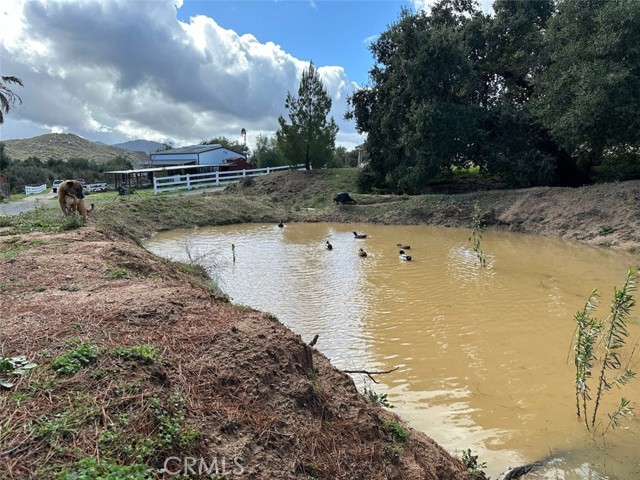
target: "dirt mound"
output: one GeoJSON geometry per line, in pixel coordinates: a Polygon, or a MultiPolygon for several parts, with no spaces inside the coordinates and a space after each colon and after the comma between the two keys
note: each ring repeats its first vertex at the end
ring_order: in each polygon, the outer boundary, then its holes
{"type": "Polygon", "coordinates": [[[422,433],[412,430],[393,414],[366,400],[356,389],[350,377],[331,366],[330,361],[270,315],[229,304],[224,296],[211,289],[200,270],[157,258],[130,241],[88,228],[57,235],[33,234],[4,237],[0,259],[5,276],[0,293],[2,304],[2,328],[0,332],[0,355],[10,359],[22,355],[39,366],[23,377],[4,374],[16,385],[0,390],[0,477],[8,479],[57,478],[62,473],[81,477],[88,472],[118,475],[108,478],[168,478],[179,472],[196,479],[215,472],[228,478],[470,479],[463,466],[422,433]]]}
{"type": "Polygon", "coordinates": [[[235,193],[239,190],[244,194],[255,196],[267,196],[272,198],[274,202],[280,203],[290,207],[296,204],[300,204],[313,198],[323,196],[330,196],[324,181],[326,174],[322,171],[299,171],[294,170],[290,171],[276,172],[270,174],[248,182],[240,183],[238,187],[229,189],[228,193],[235,193]]]}
{"type": "Polygon", "coordinates": [[[483,222],[486,227],[537,235],[562,238],[568,240],[635,253],[640,251],[640,181],[635,180],[574,188],[544,187],[510,190],[490,190],[454,195],[431,195],[409,196],[375,195],[358,196],[358,206],[335,206],[322,211],[308,213],[302,220],[309,221],[364,222],[388,224],[427,224],[441,226],[470,228],[475,204],[480,205],[484,218],[483,222]]]}
{"type": "Polygon", "coordinates": [[[289,209],[292,214],[296,212],[319,208],[324,208],[333,204],[333,198],[339,192],[349,192],[353,194],[356,190],[356,180],[360,169],[348,168],[339,169],[308,170],[293,170],[276,172],[246,181],[227,189],[227,193],[232,194],[240,193],[245,196],[264,197],[289,209]]]}
{"type": "Polygon", "coordinates": [[[544,187],[517,191],[513,193],[509,203],[504,203],[495,217],[496,224],[511,230],[548,236],[554,236],[598,246],[613,247],[634,252],[640,245],[640,181],[628,181],[574,188],[558,188],[544,187]]]}

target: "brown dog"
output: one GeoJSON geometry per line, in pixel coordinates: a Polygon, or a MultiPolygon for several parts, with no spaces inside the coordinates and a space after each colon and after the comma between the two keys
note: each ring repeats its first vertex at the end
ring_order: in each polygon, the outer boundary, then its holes
{"type": "Polygon", "coordinates": [[[59,184],[57,191],[60,207],[64,215],[68,216],[78,211],[86,223],[87,219],[87,213],[93,210],[94,206],[91,203],[91,208],[87,209],[83,199],[84,197],[82,184],[76,180],[66,180],[59,184]]]}
{"type": "Polygon", "coordinates": [[[88,218],[87,213],[93,211],[94,207],[93,203],[90,204],[90,208],[87,208],[84,199],[81,199],[68,195],[65,198],[68,214],[72,214],[77,211],[82,217],[86,224],[88,218]]]}
{"type": "Polygon", "coordinates": [[[66,180],[58,185],[57,192],[58,198],[61,210],[65,216],[69,215],[71,212],[67,206],[66,197],[69,196],[80,199],[84,198],[83,189],[82,185],[79,181],[75,180],[66,180]]]}

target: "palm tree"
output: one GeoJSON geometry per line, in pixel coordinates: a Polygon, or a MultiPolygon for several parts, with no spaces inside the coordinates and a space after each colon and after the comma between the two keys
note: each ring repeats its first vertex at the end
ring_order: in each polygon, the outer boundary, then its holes
{"type": "Polygon", "coordinates": [[[0,79],[0,124],[2,124],[4,120],[4,114],[8,113],[14,104],[22,102],[21,98],[10,89],[6,84],[16,84],[23,87],[22,79],[14,76],[2,76],[0,79]]]}

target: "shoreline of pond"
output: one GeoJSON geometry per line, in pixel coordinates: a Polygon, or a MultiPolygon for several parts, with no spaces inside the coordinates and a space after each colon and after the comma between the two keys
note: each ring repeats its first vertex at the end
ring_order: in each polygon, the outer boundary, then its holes
{"type": "MultiPolygon", "coordinates": [[[[625,251],[634,254],[640,252],[640,180],[586,186],[578,188],[556,187],[539,187],[509,190],[490,190],[457,194],[401,195],[374,195],[350,193],[357,205],[335,205],[332,200],[337,191],[355,191],[356,172],[337,172],[325,170],[278,172],[217,191],[191,195],[179,194],[151,199],[146,207],[142,202],[131,202],[136,218],[126,222],[129,232],[139,239],[151,236],[154,231],[249,222],[306,222],[373,223],[403,225],[433,225],[447,227],[471,228],[476,204],[482,214],[483,227],[527,234],[554,237],[598,247],[625,251]]],[[[113,214],[126,214],[128,210],[107,205],[105,214],[96,213],[101,222],[114,224],[113,214]]]]}

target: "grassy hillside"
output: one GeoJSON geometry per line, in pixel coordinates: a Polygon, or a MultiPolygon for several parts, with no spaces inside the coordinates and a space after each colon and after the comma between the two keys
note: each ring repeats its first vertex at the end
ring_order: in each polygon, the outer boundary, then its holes
{"type": "Polygon", "coordinates": [[[14,160],[23,160],[29,157],[37,157],[44,162],[50,158],[67,160],[74,158],[84,158],[99,163],[103,163],[117,156],[127,158],[136,166],[144,166],[148,161],[147,155],[141,152],[134,152],[121,148],[92,142],[76,135],[70,134],[47,134],[25,139],[8,140],[4,141],[7,155],[14,160]]]}

